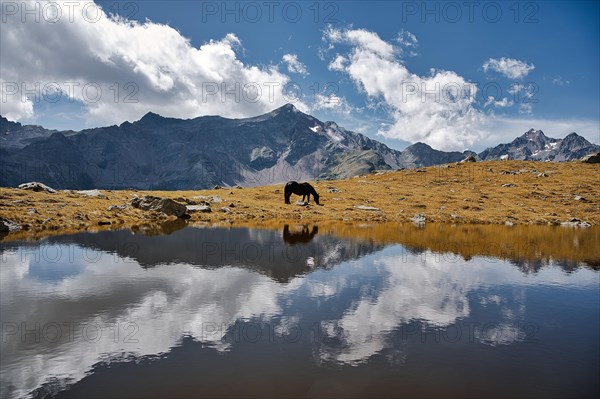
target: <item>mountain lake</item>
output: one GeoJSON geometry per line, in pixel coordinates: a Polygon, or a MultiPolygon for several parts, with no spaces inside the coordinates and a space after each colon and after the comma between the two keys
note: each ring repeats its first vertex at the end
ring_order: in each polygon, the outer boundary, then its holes
{"type": "Polygon", "coordinates": [[[168,230],[116,231],[71,234],[30,241],[0,242],[0,303],[1,341],[0,398],[158,397],[597,397],[600,392],[600,230],[539,226],[423,226],[386,224],[382,225],[280,226],[276,228],[185,226],[168,230]]]}

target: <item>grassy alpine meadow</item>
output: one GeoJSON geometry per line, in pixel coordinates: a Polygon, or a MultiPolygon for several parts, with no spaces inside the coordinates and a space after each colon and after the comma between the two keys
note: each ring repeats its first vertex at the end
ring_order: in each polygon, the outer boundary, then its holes
{"type": "Polygon", "coordinates": [[[201,224],[273,226],[291,222],[302,224],[332,222],[363,222],[374,223],[424,221],[428,223],[467,224],[558,225],[566,223],[600,224],[600,188],[598,184],[599,168],[597,164],[518,161],[489,161],[485,162],[450,164],[419,169],[383,171],[348,179],[310,182],[320,195],[320,205],[316,205],[311,197],[310,204],[301,204],[301,197],[292,195],[290,206],[284,203],[284,184],[247,188],[223,188],[210,190],[174,191],[102,190],[102,197],[89,197],[70,190],[59,190],[55,193],[36,192],[12,188],[0,188],[0,216],[22,226],[20,231],[10,233],[4,240],[60,234],[67,232],[131,228],[164,231],[186,224],[201,224]],[[132,199],[148,195],[171,199],[183,204],[205,203],[210,209],[203,212],[189,210],[189,218],[182,219],[159,212],[139,210],[131,205],[132,199]]]}

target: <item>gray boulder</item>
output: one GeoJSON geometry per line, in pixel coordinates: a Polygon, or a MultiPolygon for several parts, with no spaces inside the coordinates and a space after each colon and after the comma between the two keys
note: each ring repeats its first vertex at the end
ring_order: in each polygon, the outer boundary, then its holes
{"type": "Polygon", "coordinates": [[[600,163],[600,152],[595,152],[597,153],[590,154],[585,156],[580,159],[581,162],[585,163],[589,163],[593,164],[600,163]]]}
{"type": "Polygon", "coordinates": [[[58,192],[54,189],[42,183],[38,182],[27,182],[29,183],[24,183],[19,185],[18,187],[19,189],[35,191],[36,192],[43,192],[54,193],[58,192]]]}
{"type": "Polygon", "coordinates": [[[106,195],[101,192],[101,191],[97,189],[92,189],[94,190],[83,190],[77,191],[77,194],[90,197],[94,197],[102,199],[106,199],[106,195]]]}
{"type": "Polygon", "coordinates": [[[22,227],[16,223],[10,220],[4,218],[0,218],[0,232],[4,233],[18,231],[22,229],[22,227]]]}
{"type": "Polygon", "coordinates": [[[131,201],[131,205],[136,208],[140,209],[145,210],[155,211],[164,213],[168,215],[173,215],[178,217],[182,217],[186,214],[187,210],[185,205],[179,203],[171,199],[152,196],[146,196],[142,198],[135,198],[131,201]]]}
{"type": "Polygon", "coordinates": [[[195,212],[208,213],[212,212],[212,210],[210,206],[208,205],[188,205],[187,207],[187,211],[191,213],[195,212]]]}

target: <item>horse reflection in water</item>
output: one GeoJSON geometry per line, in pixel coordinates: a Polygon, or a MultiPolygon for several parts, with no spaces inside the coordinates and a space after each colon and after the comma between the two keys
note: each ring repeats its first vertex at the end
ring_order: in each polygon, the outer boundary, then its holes
{"type": "Polygon", "coordinates": [[[318,232],[318,226],[314,225],[310,231],[308,225],[303,225],[301,230],[290,231],[289,225],[285,224],[283,231],[283,239],[286,244],[291,245],[301,244],[305,244],[311,241],[318,232]]]}
{"type": "MultiPolygon", "coordinates": [[[[290,231],[289,225],[285,224],[283,231],[283,237],[284,243],[288,245],[305,244],[309,243],[314,237],[318,232],[318,226],[314,225],[310,231],[308,225],[303,225],[301,230],[290,231]]],[[[316,266],[314,257],[308,257],[306,260],[306,264],[311,270],[316,266]]]]}

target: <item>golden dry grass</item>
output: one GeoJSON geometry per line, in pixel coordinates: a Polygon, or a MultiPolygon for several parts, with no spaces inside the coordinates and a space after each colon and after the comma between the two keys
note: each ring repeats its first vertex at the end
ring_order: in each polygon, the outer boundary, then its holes
{"type": "MultiPolygon", "coordinates": [[[[110,205],[128,205],[134,196],[154,195],[161,197],[190,199],[200,195],[218,195],[223,201],[212,205],[213,213],[193,213],[190,221],[195,224],[200,222],[245,225],[281,225],[284,221],[306,223],[339,221],[353,224],[360,223],[408,222],[417,213],[425,215],[428,222],[460,224],[557,224],[575,218],[596,225],[600,224],[600,204],[599,165],[576,163],[557,163],[518,161],[492,161],[477,163],[452,164],[415,170],[381,172],[344,180],[315,182],[314,186],[321,195],[321,206],[284,205],[282,185],[251,188],[192,191],[103,191],[107,199],[85,197],[74,192],[62,191],[55,194],[41,193],[0,187],[0,216],[24,226],[25,231],[9,234],[8,239],[76,231],[124,228],[162,223],[175,218],[130,207],[124,210],[107,210],[110,205]],[[356,209],[361,205],[379,208],[380,212],[356,209]],[[234,204],[230,213],[221,212],[220,208],[234,204]],[[502,174],[502,171],[524,171],[518,174],[502,174]],[[575,200],[579,195],[586,200],[575,200]],[[508,188],[502,184],[514,184],[508,188]],[[330,192],[334,188],[340,192],[330,192]]],[[[301,197],[293,196],[292,203],[301,197]]]]}

